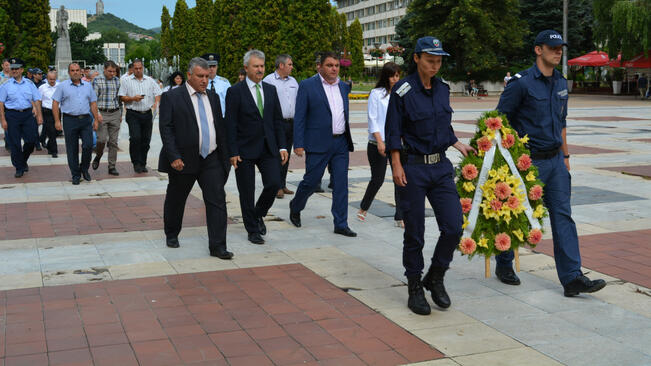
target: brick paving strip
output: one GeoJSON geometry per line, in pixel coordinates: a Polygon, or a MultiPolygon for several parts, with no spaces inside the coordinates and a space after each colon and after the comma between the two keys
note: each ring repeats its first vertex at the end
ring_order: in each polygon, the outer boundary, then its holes
{"type": "Polygon", "coordinates": [[[72,285],[0,291],[0,365],[121,365],[162,366],[205,362],[211,365],[395,365],[444,358],[441,353],[300,264],[284,265],[72,285]]]}
{"type": "MultiPolygon", "coordinates": [[[[582,261],[582,266],[651,289],[651,241],[649,241],[651,230],[637,230],[639,231],[618,232],[579,236],[582,261]]],[[[536,247],[534,251],[553,256],[553,245],[551,240],[544,240],[536,247]]]]}
{"type": "Polygon", "coordinates": [[[651,165],[640,165],[638,166],[626,166],[608,167],[598,168],[600,169],[618,172],[625,174],[643,177],[646,178],[651,178],[651,165]]]}
{"type": "Polygon", "coordinates": [[[585,116],[587,117],[567,117],[567,119],[574,120],[589,121],[593,121],[597,122],[601,121],[605,122],[622,121],[639,121],[650,120],[647,118],[621,117],[617,116],[599,116],[589,117],[585,116]]]}
{"type": "MultiPolygon", "coordinates": [[[[60,162],[60,164],[51,165],[29,166],[29,172],[26,172],[24,176],[20,178],[14,178],[15,168],[12,166],[0,168],[0,184],[32,183],[55,182],[71,182],[71,174],[64,157],[60,155],[55,161],[60,162]]],[[[159,173],[150,166],[147,173],[135,173],[133,166],[130,162],[116,162],[116,168],[120,174],[119,176],[113,176],[108,174],[108,170],[106,157],[104,157],[97,171],[89,168],[90,175],[93,180],[155,176],[159,176],[159,173]]]]}

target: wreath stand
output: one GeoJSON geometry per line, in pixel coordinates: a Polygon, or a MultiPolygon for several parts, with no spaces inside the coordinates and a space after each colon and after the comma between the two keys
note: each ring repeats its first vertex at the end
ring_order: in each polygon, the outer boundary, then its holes
{"type": "MultiPolygon", "coordinates": [[[[515,269],[516,272],[520,272],[519,248],[520,247],[518,247],[513,250],[514,251],[515,269]]],[[[485,278],[489,278],[491,277],[490,264],[490,258],[492,257],[485,257],[485,278]]]]}

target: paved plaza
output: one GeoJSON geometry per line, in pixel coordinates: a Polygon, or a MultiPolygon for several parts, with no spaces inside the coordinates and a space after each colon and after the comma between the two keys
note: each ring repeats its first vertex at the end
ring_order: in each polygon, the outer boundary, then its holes
{"type": "MultiPolygon", "coordinates": [[[[566,299],[556,276],[549,224],[543,242],[533,250],[521,250],[521,286],[505,286],[493,276],[485,279],[483,258],[467,259],[457,253],[445,280],[453,305],[444,312],[434,306],[431,316],[414,315],[406,306],[407,290],[401,262],[402,230],[394,226],[393,189],[389,173],[363,224],[354,218],[370,176],[366,154],[366,101],[351,102],[351,125],[356,152],[351,153],[349,176],[349,226],[359,234],[356,239],[333,234],[330,191],[312,195],[302,216],[303,227],[297,229],[288,222],[290,196],[276,200],[267,219],[266,245],[250,244],[243,226],[233,171],[226,186],[229,221],[227,246],[236,255],[230,262],[209,257],[203,202],[197,185],[187,201],[179,249],[166,248],[162,219],[167,177],[151,168],[149,174],[134,174],[128,156],[128,126],[122,125],[118,163],[119,177],[108,176],[105,158],[97,171],[90,171],[94,181],[72,186],[61,137],[58,159],[38,151],[29,159],[30,171],[16,180],[7,151],[0,147],[0,366],[30,365],[418,365],[439,366],[530,365],[651,366],[651,102],[626,97],[573,95],[570,99],[567,136],[572,156],[573,216],[579,233],[584,270],[590,278],[604,278],[609,284],[598,293],[566,299]]],[[[473,135],[475,118],[496,106],[498,98],[452,97],[453,125],[458,137],[466,142],[473,135]]],[[[431,255],[439,232],[430,208],[426,220],[426,257],[431,255]]],[[[292,155],[288,185],[294,191],[303,174],[304,160],[292,155]]],[[[161,144],[156,122],[148,166],[156,167],[161,144]]],[[[455,165],[460,161],[460,154],[452,148],[448,155],[455,165]]]]}

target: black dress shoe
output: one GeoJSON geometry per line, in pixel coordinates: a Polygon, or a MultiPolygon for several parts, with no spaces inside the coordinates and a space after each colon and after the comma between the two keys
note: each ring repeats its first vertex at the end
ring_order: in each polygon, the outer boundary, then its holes
{"type": "Polygon", "coordinates": [[[24,172],[29,172],[29,167],[26,163],[24,170],[24,172]]]}
{"type": "Polygon", "coordinates": [[[91,181],[91,177],[88,171],[82,171],[82,173],[83,179],[89,182],[91,181]]]}
{"type": "Polygon", "coordinates": [[[53,153],[51,154],[52,158],[58,158],[58,154],[57,153],[53,153]]]}
{"type": "Polygon", "coordinates": [[[72,177],[72,184],[75,185],[79,185],[80,183],[80,177],[72,177]]]}
{"type": "Polygon", "coordinates": [[[178,238],[166,238],[166,243],[167,247],[172,248],[179,248],[180,245],[179,244],[178,238]]]}
{"type": "Polygon", "coordinates": [[[134,165],[134,169],[135,173],[142,173],[141,166],[139,165],[134,165]]]}
{"type": "Polygon", "coordinates": [[[37,152],[38,151],[42,151],[42,146],[41,148],[40,144],[37,144],[35,148],[37,152]]]}
{"type": "Polygon", "coordinates": [[[15,178],[19,178],[23,176],[24,174],[24,172],[22,171],[16,171],[14,176],[15,178]]]}
{"type": "Polygon", "coordinates": [[[584,275],[581,275],[566,285],[564,285],[564,296],[569,297],[575,296],[581,293],[592,293],[600,290],[606,286],[606,282],[603,279],[591,280],[584,275]]]}
{"type": "Polygon", "coordinates": [[[141,166],[140,168],[140,172],[143,173],[148,173],[148,168],[147,170],[146,166],[141,166]]]}
{"type": "Polygon", "coordinates": [[[290,209],[290,221],[293,225],[297,227],[301,227],[301,221],[300,212],[292,212],[290,209]]]}
{"type": "Polygon", "coordinates": [[[258,224],[259,230],[261,235],[266,235],[267,231],[266,224],[265,226],[264,220],[261,216],[259,219],[258,217],[258,224]]]}
{"type": "Polygon", "coordinates": [[[251,243],[261,245],[265,243],[264,239],[261,237],[260,233],[249,233],[248,235],[248,239],[251,243]]]}
{"type": "Polygon", "coordinates": [[[99,166],[100,160],[96,157],[97,158],[93,159],[92,164],[92,168],[93,170],[97,170],[99,166]]]}
{"type": "Polygon", "coordinates": [[[314,191],[316,193],[322,193],[326,192],[324,190],[321,186],[320,184],[314,191]]]}
{"type": "Polygon", "coordinates": [[[346,228],[336,228],[334,229],[334,233],[342,235],[349,237],[356,237],[357,235],[358,234],[354,232],[348,227],[344,227],[346,228]]]}
{"type": "Polygon", "coordinates": [[[108,174],[111,175],[115,176],[119,176],[119,172],[115,169],[117,168],[109,168],[108,170],[108,174]]]}
{"type": "Polygon", "coordinates": [[[233,258],[234,254],[233,253],[228,251],[224,248],[218,248],[220,249],[210,250],[210,255],[214,257],[217,257],[221,259],[228,260],[232,258],[233,258]]]}
{"type": "Polygon", "coordinates": [[[510,285],[520,285],[521,282],[512,267],[501,266],[497,266],[495,272],[498,279],[503,283],[510,285]]]}

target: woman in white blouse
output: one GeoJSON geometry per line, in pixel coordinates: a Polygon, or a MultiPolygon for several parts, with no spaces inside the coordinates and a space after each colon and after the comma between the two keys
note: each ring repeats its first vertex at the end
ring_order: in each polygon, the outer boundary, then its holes
{"type": "Polygon", "coordinates": [[[180,86],[185,82],[185,79],[183,75],[180,71],[175,71],[168,79],[168,86],[162,89],[162,92],[165,92],[180,86]]]}
{"type": "MultiPolygon", "coordinates": [[[[381,71],[380,76],[375,88],[371,91],[368,100],[368,129],[369,133],[368,138],[367,155],[371,170],[371,179],[368,185],[362,201],[357,216],[360,221],[365,221],[367,212],[375,196],[384,182],[388,158],[386,153],[384,140],[386,115],[388,106],[391,89],[400,78],[400,67],[396,64],[392,62],[388,62],[383,67],[381,71]]],[[[396,206],[396,211],[394,217],[397,226],[404,227],[402,219],[402,214],[399,209],[399,198],[396,190],[394,187],[394,195],[396,206]]]]}

